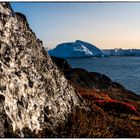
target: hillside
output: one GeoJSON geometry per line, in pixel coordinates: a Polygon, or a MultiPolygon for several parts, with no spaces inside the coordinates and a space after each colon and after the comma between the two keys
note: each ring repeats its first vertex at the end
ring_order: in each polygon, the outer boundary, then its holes
{"type": "Polygon", "coordinates": [[[73,113],[71,120],[71,126],[68,135],[70,137],[78,137],[91,138],[95,137],[102,138],[140,138],[140,96],[129,90],[125,89],[125,87],[118,83],[114,82],[107,76],[99,73],[93,72],[88,72],[87,70],[79,68],[72,68],[64,59],[56,58],[52,57],[52,59],[57,66],[61,69],[65,76],[71,84],[75,89],[76,93],[81,95],[89,109],[88,111],[81,109],[77,109],[77,111],[73,113]]]}

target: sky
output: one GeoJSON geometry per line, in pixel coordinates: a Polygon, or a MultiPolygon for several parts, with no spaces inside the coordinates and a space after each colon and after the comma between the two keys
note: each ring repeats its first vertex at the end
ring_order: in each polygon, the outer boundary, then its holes
{"type": "Polygon", "coordinates": [[[42,2],[38,3],[24,2],[25,3],[17,2],[12,2],[11,5],[15,12],[21,12],[26,15],[27,19],[32,30],[36,33],[37,37],[43,41],[44,46],[50,49],[56,47],[58,44],[66,42],[73,42],[76,40],[82,40],[90,43],[96,46],[101,49],[108,49],[119,48],[128,49],[133,48],[140,49],[140,3],[118,3],[120,2],[114,3],[115,2],[109,3],[63,3],[54,2],[52,3],[42,2]]]}

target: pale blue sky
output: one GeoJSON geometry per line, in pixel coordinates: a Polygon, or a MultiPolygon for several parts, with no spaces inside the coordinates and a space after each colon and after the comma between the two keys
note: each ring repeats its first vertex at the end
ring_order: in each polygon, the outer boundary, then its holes
{"type": "Polygon", "coordinates": [[[46,3],[48,2],[40,3],[32,3],[26,2],[22,3],[19,2],[15,3],[11,3],[13,9],[17,12],[21,12],[25,14],[28,20],[30,26],[40,39],[44,41],[44,46],[49,48],[54,47],[58,44],[63,42],[67,42],[71,41],[80,40],[86,41],[93,44],[102,49],[113,48],[140,48],[140,3],[46,3]]]}

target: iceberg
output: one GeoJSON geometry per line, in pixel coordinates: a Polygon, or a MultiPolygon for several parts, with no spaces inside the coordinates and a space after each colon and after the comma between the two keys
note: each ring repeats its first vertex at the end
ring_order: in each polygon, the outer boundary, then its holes
{"type": "Polygon", "coordinates": [[[71,57],[69,58],[76,57],[103,57],[104,55],[104,54],[100,49],[93,45],[89,43],[83,41],[77,40],[74,42],[69,42],[60,44],[56,46],[57,47],[53,49],[48,51],[49,55],[51,56],[63,58],[67,58],[71,57]]]}

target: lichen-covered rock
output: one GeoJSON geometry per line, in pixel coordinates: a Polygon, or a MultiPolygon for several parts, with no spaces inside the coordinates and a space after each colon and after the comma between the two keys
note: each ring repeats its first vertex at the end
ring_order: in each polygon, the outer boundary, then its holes
{"type": "Polygon", "coordinates": [[[10,131],[18,132],[18,136],[23,137],[25,136],[24,131],[25,128],[37,134],[40,131],[46,126],[56,131],[59,126],[67,121],[67,116],[71,113],[75,106],[79,106],[80,102],[72,87],[68,83],[62,74],[54,64],[44,49],[41,40],[37,39],[35,35],[29,27],[26,18],[23,14],[13,12],[13,11],[8,3],[0,3],[0,136],[5,138],[5,135],[9,129],[10,126],[10,131]],[[5,127],[5,122],[7,125],[7,130],[5,127]]]}

